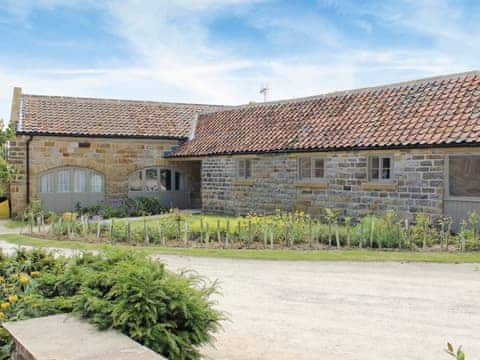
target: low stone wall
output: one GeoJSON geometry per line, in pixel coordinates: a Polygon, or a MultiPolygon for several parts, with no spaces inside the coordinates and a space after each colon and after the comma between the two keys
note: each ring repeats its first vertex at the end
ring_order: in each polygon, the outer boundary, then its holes
{"type": "MultiPolygon", "coordinates": [[[[325,207],[336,209],[346,215],[357,217],[372,212],[384,212],[390,209],[403,216],[421,213],[437,216],[442,214],[446,155],[450,153],[460,153],[467,150],[462,148],[450,149],[438,149],[393,150],[385,151],[364,151],[282,154],[264,154],[250,157],[252,161],[252,179],[245,180],[236,179],[237,160],[245,157],[239,156],[225,156],[205,158],[202,162],[202,202],[204,211],[244,214],[251,212],[264,213],[271,213],[278,209],[284,211],[301,210],[318,216],[325,207]],[[386,184],[368,182],[368,157],[372,155],[384,155],[393,157],[393,180],[386,184]],[[318,182],[307,183],[298,181],[298,157],[312,156],[325,158],[325,179],[318,182]]],[[[468,148],[467,152],[472,153],[472,148],[468,148]]]]}

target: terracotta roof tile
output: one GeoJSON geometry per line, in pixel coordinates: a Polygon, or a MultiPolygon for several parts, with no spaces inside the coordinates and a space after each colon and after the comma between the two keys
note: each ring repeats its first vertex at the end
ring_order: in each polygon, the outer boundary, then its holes
{"type": "Polygon", "coordinates": [[[220,106],[140,101],[64,97],[52,96],[22,95],[21,102],[21,117],[16,131],[30,133],[59,134],[75,135],[159,137],[185,138],[189,136],[195,114],[204,111],[209,111],[220,108],[220,106]]]}
{"type": "Polygon", "coordinates": [[[179,147],[172,156],[200,156],[205,155],[278,151],[313,150],[325,150],[421,145],[435,145],[453,143],[480,143],[480,72],[472,72],[441,77],[419,80],[413,82],[323,95],[315,97],[276,102],[247,105],[200,115],[195,134],[195,138],[179,147]]]}

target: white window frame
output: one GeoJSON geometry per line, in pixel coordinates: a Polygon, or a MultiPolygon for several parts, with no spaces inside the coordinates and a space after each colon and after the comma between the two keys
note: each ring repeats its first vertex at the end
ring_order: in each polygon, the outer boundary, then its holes
{"type": "Polygon", "coordinates": [[[136,171],[131,173],[128,177],[127,184],[129,193],[136,194],[137,196],[142,193],[149,194],[164,192],[186,191],[187,185],[186,173],[174,167],[151,166],[136,171]],[[146,172],[154,168],[157,172],[157,176],[158,190],[147,190],[146,185],[146,172]],[[141,190],[131,190],[131,180],[134,175],[135,177],[137,173],[141,174],[141,190]],[[170,178],[170,189],[168,190],[163,186],[162,181],[162,171],[169,171],[170,173],[169,180],[170,178]],[[180,186],[178,190],[175,189],[175,173],[180,173],[180,186]]]}
{"type": "Polygon", "coordinates": [[[299,157],[297,162],[298,170],[298,179],[301,181],[320,181],[325,179],[326,177],[326,158],[324,157],[312,157],[307,156],[303,157],[299,157]],[[316,160],[321,161],[322,161],[323,165],[323,174],[321,177],[315,176],[316,164],[316,160]],[[310,160],[310,169],[309,173],[310,175],[308,177],[303,175],[303,171],[302,162],[305,160],[310,160]]]}
{"type": "Polygon", "coordinates": [[[53,173],[45,173],[47,174],[42,174],[40,177],[39,192],[43,194],[52,193],[54,193],[55,189],[55,177],[53,173]]]}
{"type": "Polygon", "coordinates": [[[59,193],[71,193],[72,191],[72,175],[71,177],[72,171],[69,169],[63,169],[56,172],[56,177],[57,183],[56,192],[59,193]]]}
{"type": "Polygon", "coordinates": [[[104,191],[105,181],[103,174],[88,168],[76,167],[63,167],[49,170],[43,173],[40,173],[37,179],[37,188],[39,194],[71,194],[100,193],[104,191]],[[83,177],[84,184],[83,191],[77,191],[76,177],[80,172],[83,177]],[[92,182],[94,178],[99,178],[99,191],[95,191],[92,182]],[[49,184],[46,189],[43,185],[46,180],[49,184]]]}
{"type": "Polygon", "coordinates": [[[393,156],[389,155],[372,155],[368,157],[368,163],[367,170],[368,172],[367,177],[369,182],[380,183],[389,183],[393,182],[394,175],[393,173],[394,169],[393,156]],[[388,158],[390,162],[389,173],[390,174],[389,178],[382,178],[381,176],[383,172],[384,167],[383,166],[383,159],[385,159],[388,158]],[[372,175],[373,165],[372,167],[372,162],[374,158],[378,158],[379,160],[379,164],[378,171],[379,177],[377,178],[373,178],[372,175]]]}
{"type": "Polygon", "coordinates": [[[88,178],[89,173],[87,170],[83,169],[73,169],[72,173],[73,175],[73,185],[72,192],[75,193],[84,193],[88,192],[88,178]],[[83,185],[83,189],[79,189],[79,185],[83,185]],[[77,181],[80,180],[81,178],[81,181],[77,181]]]}
{"type": "Polygon", "coordinates": [[[103,176],[94,172],[91,172],[90,177],[90,182],[89,180],[90,185],[90,189],[89,189],[91,193],[102,193],[104,189],[104,180],[103,176]]]}
{"type": "Polygon", "coordinates": [[[251,179],[252,177],[252,159],[239,159],[237,162],[237,170],[236,174],[238,179],[251,179]],[[247,173],[247,169],[249,169],[249,173],[247,173]]]}

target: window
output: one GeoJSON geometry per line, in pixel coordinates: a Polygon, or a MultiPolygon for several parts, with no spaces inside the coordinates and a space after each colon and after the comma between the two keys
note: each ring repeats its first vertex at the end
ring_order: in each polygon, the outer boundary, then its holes
{"type": "Polygon", "coordinates": [[[43,193],[50,193],[54,191],[54,178],[53,174],[49,173],[50,174],[45,174],[41,176],[40,185],[40,192],[43,193]]]}
{"type": "Polygon", "coordinates": [[[86,192],[86,172],[83,170],[78,169],[80,170],[74,170],[74,192],[80,193],[82,192],[86,192]]]}
{"type": "Polygon", "coordinates": [[[145,170],[145,191],[158,191],[159,189],[158,174],[158,169],[154,168],[149,168],[145,170]]]}
{"type": "Polygon", "coordinates": [[[70,192],[70,171],[66,170],[62,170],[57,172],[57,192],[62,193],[70,192]]]}
{"type": "Polygon", "coordinates": [[[307,157],[299,159],[299,179],[304,180],[319,179],[324,178],[324,159],[320,158],[314,158],[307,157]]]}
{"type": "Polygon", "coordinates": [[[162,191],[170,191],[171,189],[171,170],[169,169],[161,169],[160,172],[160,187],[162,191]]]}
{"type": "Polygon", "coordinates": [[[237,174],[238,178],[241,178],[246,179],[251,178],[251,159],[244,159],[238,161],[238,169],[237,174]]]}
{"type": "Polygon", "coordinates": [[[373,156],[369,158],[369,181],[381,181],[390,180],[392,177],[392,157],[387,157],[373,156]]]}
{"type": "Polygon", "coordinates": [[[468,156],[449,156],[449,181],[448,185],[449,191],[449,195],[461,197],[480,197],[480,156],[468,156]]]}
{"type": "Polygon", "coordinates": [[[102,176],[98,174],[92,173],[91,176],[91,192],[95,193],[99,193],[102,192],[102,185],[103,181],[102,176]]]}
{"type": "Polygon", "coordinates": [[[175,191],[180,191],[182,188],[181,179],[181,175],[180,173],[176,171],[175,174],[175,191]]]}

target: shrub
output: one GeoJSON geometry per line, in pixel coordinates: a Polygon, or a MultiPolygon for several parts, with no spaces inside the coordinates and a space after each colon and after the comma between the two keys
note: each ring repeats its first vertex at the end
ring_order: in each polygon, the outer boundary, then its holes
{"type": "Polygon", "coordinates": [[[161,204],[159,199],[153,198],[140,197],[138,198],[127,198],[122,200],[114,206],[104,203],[94,205],[84,206],[78,202],[76,205],[76,212],[83,215],[96,216],[100,216],[105,219],[114,218],[134,217],[139,216],[160,214],[167,211],[161,204]]]}
{"type": "MultiPolygon", "coordinates": [[[[213,333],[218,327],[222,315],[214,309],[210,296],[215,290],[215,284],[209,284],[197,277],[185,274],[176,275],[165,270],[163,264],[140,255],[121,251],[109,252],[99,255],[85,254],[68,259],[62,258],[55,259],[52,255],[37,250],[33,251],[20,250],[15,256],[1,257],[0,270],[2,284],[0,295],[0,316],[5,320],[17,320],[65,312],[74,312],[86,318],[101,329],[115,328],[138,342],[171,359],[196,359],[200,357],[197,347],[210,341],[213,333]]],[[[11,339],[3,330],[0,334],[0,359],[7,359],[11,351],[11,339]]]]}

